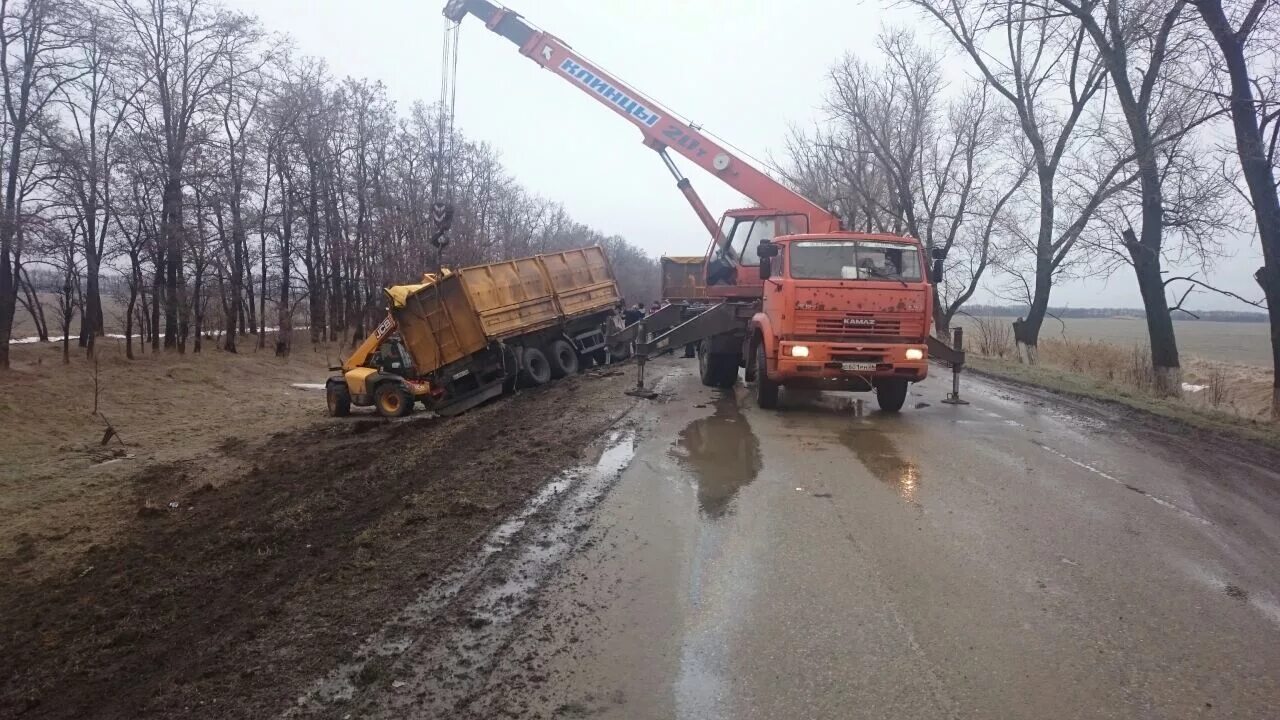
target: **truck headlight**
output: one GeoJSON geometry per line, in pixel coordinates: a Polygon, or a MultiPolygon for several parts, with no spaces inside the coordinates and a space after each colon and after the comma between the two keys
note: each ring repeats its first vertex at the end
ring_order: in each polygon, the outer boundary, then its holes
{"type": "Polygon", "coordinates": [[[809,347],[802,345],[795,345],[790,347],[790,353],[792,357],[803,358],[809,357],[809,347]]]}
{"type": "Polygon", "coordinates": [[[908,348],[905,352],[905,358],[910,361],[916,361],[921,360],[925,357],[923,351],[917,348],[908,348]]]}

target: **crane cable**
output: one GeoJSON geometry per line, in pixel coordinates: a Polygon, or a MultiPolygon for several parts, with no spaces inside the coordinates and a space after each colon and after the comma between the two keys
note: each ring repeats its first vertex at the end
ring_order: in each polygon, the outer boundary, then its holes
{"type": "Polygon", "coordinates": [[[436,249],[436,270],[440,270],[440,256],[444,246],[449,243],[447,234],[451,224],[453,213],[455,164],[453,160],[454,146],[454,122],[456,99],[456,81],[460,24],[445,18],[442,47],[442,72],[437,113],[435,169],[432,176],[429,241],[436,249]]]}

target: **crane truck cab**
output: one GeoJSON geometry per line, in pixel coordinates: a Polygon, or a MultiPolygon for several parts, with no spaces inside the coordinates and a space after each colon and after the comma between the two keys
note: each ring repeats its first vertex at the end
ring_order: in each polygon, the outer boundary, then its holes
{"type": "Polygon", "coordinates": [[[909,383],[921,381],[928,375],[928,340],[933,305],[924,248],[917,239],[892,235],[840,232],[832,233],[786,235],[758,242],[753,253],[763,291],[759,308],[750,321],[744,359],[747,381],[754,381],[758,405],[767,408],[776,406],[780,386],[850,391],[874,391],[882,410],[893,412],[903,407],[909,383]]]}

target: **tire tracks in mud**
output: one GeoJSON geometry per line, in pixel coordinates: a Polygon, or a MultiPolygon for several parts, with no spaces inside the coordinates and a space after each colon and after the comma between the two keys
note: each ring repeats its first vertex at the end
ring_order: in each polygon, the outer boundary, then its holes
{"type": "MultiPolygon", "coordinates": [[[[638,402],[621,394],[633,381],[630,372],[590,372],[505,399],[449,420],[380,421],[367,418],[318,422],[312,427],[211,454],[199,461],[153,465],[132,478],[137,513],[112,545],[92,548],[72,573],[40,579],[16,566],[0,585],[0,718],[272,717],[292,707],[336,668],[360,662],[362,641],[378,636],[386,622],[422,600],[421,589],[453,577],[458,561],[479,552],[500,560],[444,598],[434,616],[429,602],[390,638],[403,642],[414,622],[465,629],[473,636],[466,645],[501,646],[490,636],[521,610],[508,599],[538,579],[519,570],[523,552],[541,553],[549,562],[574,543],[578,526],[546,524],[543,519],[590,505],[608,486],[607,474],[558,475],[585,462],[583,448],[612,430],[616,448],[632,431],[619,423],[638,402]],[[509,524],[545,486],[557,491],[514,532],[509,524]]],[[[356,700],[378,685],[391,661],[368,663],[349,677],[356,700]]],[[[409,657],[429,665],[429,632],[409,657]]]]}

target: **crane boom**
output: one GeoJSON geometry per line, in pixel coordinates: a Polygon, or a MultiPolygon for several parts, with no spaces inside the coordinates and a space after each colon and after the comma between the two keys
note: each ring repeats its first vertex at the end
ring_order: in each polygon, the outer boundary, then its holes
{"type": "Polygon", "coordinates": [[[458,23],[469,13],[484,21],[490,30],[514,43],[522,54],[567,81],[634,125],[641,131],[646,145],[660,154],[678,181],[678,185],[714,238],[719,236],[719,227],[665,152],[670,148],[721,180],[764,208],[806,216],[810,232],[833,232],[841,229],[839,218],[741,159],[671,112],[585,59],[561,40],[526,23],[518,13],[486,0],[450,0],[444,11],[446,17],[458,23]]]}

